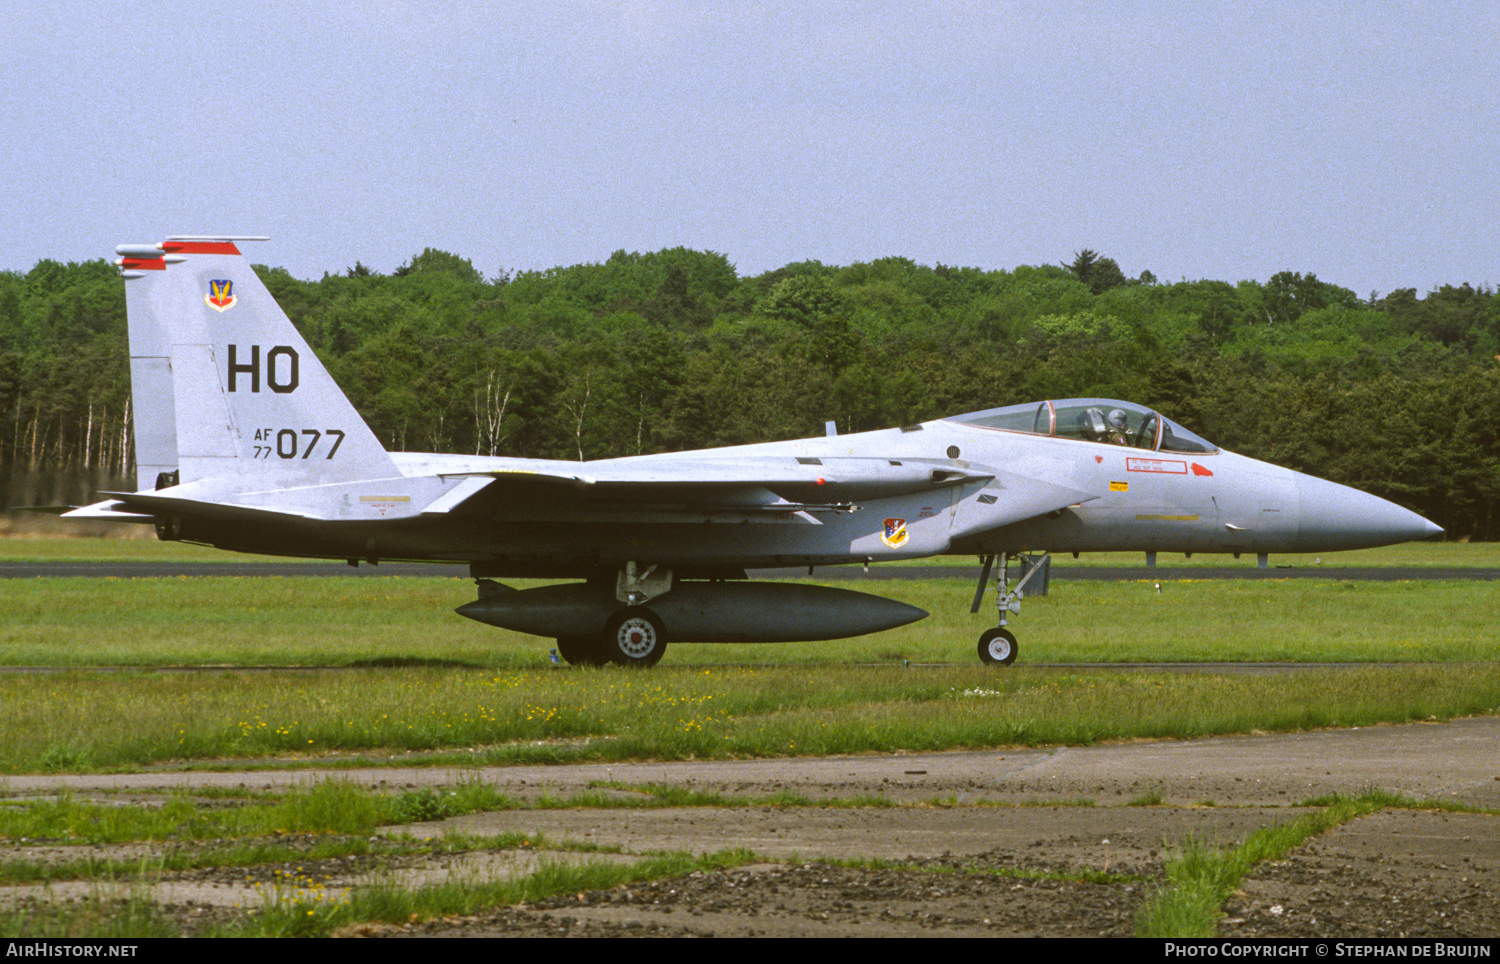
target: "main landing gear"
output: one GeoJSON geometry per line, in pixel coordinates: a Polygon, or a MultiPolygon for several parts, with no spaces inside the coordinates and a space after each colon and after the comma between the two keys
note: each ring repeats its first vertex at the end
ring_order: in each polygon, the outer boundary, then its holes
{"type": "Polygon", "coordinates": [[[662,622],[651,610],[638,606],[631,606],[621,610],[613,616],[607,625],[603,638],[603,645],[611,662],[623,666],[649,667],[655,665],[661,658],[667,646],[662,622]]]}
{"type": "Polygon", "coordinates": [[[643,607],[626,607],[612,616],[601,635],[560,637],[556,640],[558,652],[569,664],[579,666],[601,666],[612,663],[620,666],[653,667],[665,653],[666,643],[662,621],[650,610],[643,607]]]}
{"type": "MultiPolygon", "coordinates": [[[[1022,573],[1014,589],[1010,588],[1008,574],[1011,553],[1000,553],[1001,567],[996,589],[998,617],[998,625],[984,632],[978,641],[978,656],[983,663],[994,665],[1011,665],[1018,655],[1018,645],[1015,635],[1007,629],[1008,615],[1019,615],[1021,601],[1028,586],[1039,585],[1044,594],[1050,555],[1045,554],[1040,557],[1016,555],[1021,565],[1022,573]]],[[[997,554],[983,556],[983,565],[970,613],[978,613],[997,554]]]]}
{"type": "Polygon", "coordinates": [[[641,568],[633,561],[621,568],[617,580],[616,599],[626,605],[612,614],[598,635],[557,638],[558,653],[571,665],[599,666],[611,663],[621,666],[647,668],[659,662],[667,646],[666,633],[662,621],[653,611],[641,604],[670,590],[673,578],[672,571],[652,566],[641,568]]]}

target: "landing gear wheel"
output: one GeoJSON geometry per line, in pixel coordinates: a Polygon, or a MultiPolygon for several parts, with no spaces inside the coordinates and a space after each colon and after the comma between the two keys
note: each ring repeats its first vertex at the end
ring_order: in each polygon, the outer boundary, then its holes
{"type": "Polygon", "coordinates": [[[1018,650],[1017,638],[1006,629],[997,627],[984,632],[979,639],[978,648],[979,659],[986,664],[1009,665],[1015,661],[1018,650]]]}
{"type": "Polygon", "coordinates": [[[603,638],[602,648],[611,662],[622,666],[645,667],[654,666],[661,658],[667,646],[662,624],[658,617],[650,610],[640,607],[629,607],[618,612],[608,623],[603,638]]]}
{"type": "Polygon", "coordinates": [[[576,666],[602,666],[609,662],[608,654],[604,650],[601,640],[587,637],[560,637],[556,640],[558,652],[567,663],[576,666]]]}

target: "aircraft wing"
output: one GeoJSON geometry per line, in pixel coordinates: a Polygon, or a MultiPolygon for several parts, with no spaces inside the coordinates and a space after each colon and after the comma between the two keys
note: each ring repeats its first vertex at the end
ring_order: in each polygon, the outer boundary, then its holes
{"type": "Polygon", "coordinates": [[[507,460],[496,467],[464,471],[459,465],[433,475],[250,492],[226,491],[208,480],[163,490],[102,493],[109,501],[71,512],[71,517],[130,516],[140,519],[171,512],[224,521],[248,521],[278,516],[328,521],[352,518],[340,505],[351,501],[383,504],[382,518],[478,513],[528,517],[584,512],[592,516],[647,513],[672,515],[714,513],[784,519],[794,514],[850,511],[858,501],[922,492],[994,477],[950,462],[864,458],[800,458],[789,456],[718,458],[694,455],[585,462],[507,460]]]}
{"type": "Polygon", "coordinates": [[[446,477],[463,477],[460,484],[424,511],[431,513],[485,508],[493,504],[534,501],[554,507],[569,504],[596,509],[651,506],[655,510],[677,507],[686,512],[717,511],[765,512],[846,510],[859,501],[917,493],[992,478],[993,474],[945,462],[872,458],[771,456],[726,458],[687,455],[579,463],[549,462],[485,471],[450,473],[446,477]]]}
{"type": "Polygon", "coordinates": [[[175,513],[232,523],[276,517],[326,521],[373,518],[369,513],[351,514],[340,505],[370,502],[381,506],[380,519],[478,514],[519,518],[565,518],[579,514],[595,520],[621,516],[653,515],[668,521],[682,516],[781,521],[852,510],[870,500],[918,494],[970,483],[982,484],[975,503],[960,512],[955,535],[999,527],[1095,499],[1098,495],[1026,473],[935,461],[841,457],[816,459],[781,456],[732,458],[690,457],[588,462],[518,461],[485,471],[449,471],[437,476],[377,480],[262,492],[227,493],[202,483],[140,493],[103,493],[110,501],[69,513],[75,517],[145,518],[175,513]]]}

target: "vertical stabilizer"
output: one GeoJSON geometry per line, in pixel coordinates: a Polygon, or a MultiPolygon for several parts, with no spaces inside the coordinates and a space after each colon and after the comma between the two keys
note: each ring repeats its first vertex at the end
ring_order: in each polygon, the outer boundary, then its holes
{"type": "Polygon", "coordinates": [[[137,471],[137,491],[144,492],[156,489],[159,476],[176,471],[178,464],[174,394],[170,356],[170,341],[157,316],[155,295],[159,295],[163,288],[145,279],[164,279],[166,266],[164,254],[157,245],[121,245],[117,249],[121,274],[125,278],[133,417],[137,471]]]}
{"type": "Polygon", "coordinates": [[[246,487],[286,487],[399,476],[396,466],[238,250],[233,237],[175,237],[158,245],[122,245],[118,264],[126,280],[139,490],[154,489],[162,472],[174,484],[206,479],[240,479],[246,487]]]}

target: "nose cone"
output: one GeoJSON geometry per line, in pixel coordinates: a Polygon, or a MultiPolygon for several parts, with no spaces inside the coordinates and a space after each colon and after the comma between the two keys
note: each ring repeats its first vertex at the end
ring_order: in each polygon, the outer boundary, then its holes
{"type": "Polygon", "coordinates": [[[1300,524],[1296,551],[1310,552],[1368,548],[1424,539],[1441,534],[1444,530],[1419,515],[1378,497],[1341,485],[1306,475],[1299,475],[1300,524]]]}

